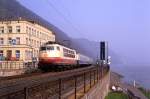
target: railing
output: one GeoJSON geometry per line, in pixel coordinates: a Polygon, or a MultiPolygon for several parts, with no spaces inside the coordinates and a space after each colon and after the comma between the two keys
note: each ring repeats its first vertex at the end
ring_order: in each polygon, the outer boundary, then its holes
{"type": "Polygon", "coordinates": [[[28,63],[21,61],[0,61],[0,70],[8,70],[21,69],[34,68],[38,67],[37,66],[37,63],[31,63],[33,62],[28,63]]]}
{"type": "Polygon", "coordinates": [[[74,70],[57,73],[51,74],[52,73],[44,74],[40,75],[40,76],[25,78],[8,81],[2,82],[0,84],[0,99],[49,99],[47,98],[52,99],[78,99],[82,97],[90,88],[99,82],[102,77],[103,76],[108,72],[109,68],[110,67],[106,66],[102,68],[94,66],[93,67],[83,68],[78,70],[74,70]]]}

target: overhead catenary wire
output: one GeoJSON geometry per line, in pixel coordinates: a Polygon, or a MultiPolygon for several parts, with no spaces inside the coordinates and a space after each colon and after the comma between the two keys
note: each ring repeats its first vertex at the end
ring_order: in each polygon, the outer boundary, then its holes
{"type": "Polygon", "coordinates": [[[85,36],[84,35],[75,25],[74,27],[74,25],[69,19],[64,16],[64,14],[59,11],[53,4],[54,3],[52,3],[48,0],[46,0],[48,5],[54,9],[64,20],[64,21],[70,25],[75,31],[81,35],[85,36]]]}
{"type": "Polygon", "coordinates": [[[64,9],[66,13],[70,20],[72,18],[70,13],[67,7],[66,8],[61,0],[59,2],[59,3],[63,9],[64,9]]]}

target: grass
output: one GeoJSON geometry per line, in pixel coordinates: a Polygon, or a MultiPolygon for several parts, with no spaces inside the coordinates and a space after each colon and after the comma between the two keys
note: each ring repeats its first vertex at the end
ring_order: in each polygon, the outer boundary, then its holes
{"type": "Polygon", "coordinates": [[[142,88],[139,88],[140,91],[149,99],[150,99],[150,91],[143,90],[145,89],[141,87],[142,88]]]}
{"type": "Polygon", "coordinates": [[[108,95],[104,98],[107,99],[128,99],[128,96],[126,94],[117,92],[112,92],[108,93],[108,95]]]}

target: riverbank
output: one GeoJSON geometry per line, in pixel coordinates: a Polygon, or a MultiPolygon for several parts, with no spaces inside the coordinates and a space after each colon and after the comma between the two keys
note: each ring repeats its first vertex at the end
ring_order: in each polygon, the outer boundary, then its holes
{"type": "Polygon", "coordinates": [[[147,90],[141,87],[137,89],[139,89],[148,99],[150,99],[150,90],[147,90]]]}
{"type": "Polygon", "coordinates": [[[128,83],[133,84],[134,81],[142,87],[150,90],[150,78],[149,73],[150,75],[149,69],[150,71],[150,66],[148,65],[133,65],[135,64],[131,65],[119,64],[114,64],[116,65],[111,65],[111,70],[124,76],[123,80],[122,78],[123,81],[128,83]]]}
{"type": "Polygon", "coordinates": [[[123,76],[115,72],[111,72],[110,81],[110,86],[114,86],[112,85],[117,86],[118,86],[122,88],[124,93],[126,93],[128,96],[133,97],[138,97],[140,99],[148,99],[138,88],[133,86],[133,85],[126,83],[125,84],[122,80],[123,76]]]}

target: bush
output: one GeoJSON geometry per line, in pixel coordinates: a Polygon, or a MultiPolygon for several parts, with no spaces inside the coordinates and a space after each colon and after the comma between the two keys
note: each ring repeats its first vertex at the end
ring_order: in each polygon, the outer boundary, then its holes
{"type": "Polygon", "coordinates": [[[149,99],[150,99],[150,91],[148,90],[143,89],[145,88],[140,87],[139,90],[149,99]]]}
{"type": "Polygon", "coordinates": [[[104,98],[107,99],[128,99],[128,96],[126,94],[122,93],[118,92],[120,93],[116,92],[112,92],[108,93],[108,95],[104,98]]]}

